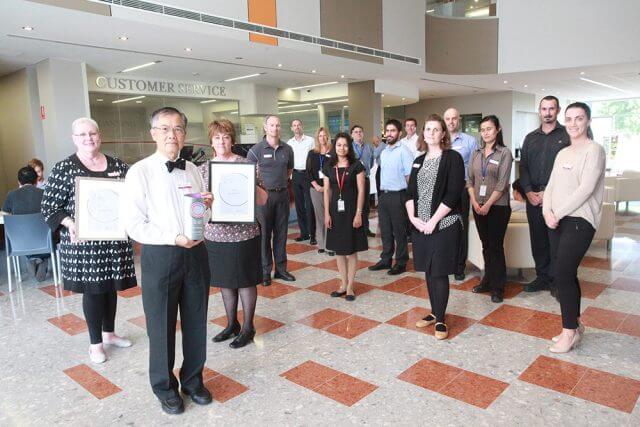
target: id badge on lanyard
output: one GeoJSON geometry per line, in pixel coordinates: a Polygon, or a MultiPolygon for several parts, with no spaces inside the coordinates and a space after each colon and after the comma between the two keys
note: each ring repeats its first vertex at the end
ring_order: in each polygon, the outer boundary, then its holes
{"type": "Polygon", "coordinates": [[[346,177],[347,172],[346,168],[342,175],[342,177],[341,178],[338,171],[338,167],[336,164],[336,175],[337,183],[339,190],[339,198],[337,201],[337,211],[340,212],[345,212],[345,209],[346,210],[344,201],[342,198],[342,190],[344,186],[345,177],[346,177]]]}

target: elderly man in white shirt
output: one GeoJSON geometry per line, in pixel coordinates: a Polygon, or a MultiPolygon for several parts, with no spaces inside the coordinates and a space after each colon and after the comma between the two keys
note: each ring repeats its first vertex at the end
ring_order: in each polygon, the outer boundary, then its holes
{"type": "Polygon", "coordinates": [[[162,409],[168,414],[178,414],[184,411],[184,404],[178,389],[178,381],[173,373],[175,354],[175,338],[177,315],[179,308],[182,334],[183,362],[179,375],[182,392],[201,406],[212,402],[211,394],[203,385],[202,373],[206,359],[207,313],[210,276],[207,252],[202,240],[190,240],[184,221],[184,195],[199,192],[205,201],[205,220],[209,217],[212,198],[211,193],[206,193],[204,183],[197,167],[178,156],[185,142],[187,117],[175,108],[165,107],[153,112],[151,119],[151,135],[157,146],[156,153],[132,165],[126,177],[126,189],[123,197],[126,208],[123,214],[126,229],[130,237],[141,244],[142,297],[149,340],[149,373],[152,390],[161,402],[162,409]]]}
{"type": "Polygon", "coordinates": [[[419,137],[416,132],[417,128],[417,120],[414,118],[408,118],[404,120],[405,137],[398,142],[410,150],[412,154],[414,159],[415,159],[425,153],[419,149],[418,143],[419,137]]]}
{"type": "Polygon", "coordinates": [[[294,240],[298,242],[309,240],[312,245],[318,244],[315,238],[315,220],[313,208],[309,190],[311,186],[310,180],[306,171],[306,162],[309,151],[314,148],[314,138],[303,134],[303,122],[299,119],[294,119],[291,123],[291,129],[295,136],[286,142],[293,149],[294,155],[294,169],[292,175],[292,182],[297,219],[300,230],[300,235],[294,240]]]}

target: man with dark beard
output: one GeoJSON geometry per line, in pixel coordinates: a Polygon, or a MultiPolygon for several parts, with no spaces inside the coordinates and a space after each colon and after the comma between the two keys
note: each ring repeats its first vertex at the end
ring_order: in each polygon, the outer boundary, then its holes
{"type": "Polygon", "coordinates": [[[554,96],[544,96],[540,102],[539,111],[541,126],[527,135],[523,143],[520,164],[520,183],[525,193],[527,203],[526,207],[532,252],[535,261],[536,279],[524,286],[524,292],[534,292],[549,289],[555,295],[554,289],[551,278],[550,255],[550,247],[547,227],[542,212],[542,201],[545,188],[549,180],[555,159],[559,151],[568,146],[570,142],[564,126],[560,125],[557,120],[560,109],[559,100],[554,96]]]}

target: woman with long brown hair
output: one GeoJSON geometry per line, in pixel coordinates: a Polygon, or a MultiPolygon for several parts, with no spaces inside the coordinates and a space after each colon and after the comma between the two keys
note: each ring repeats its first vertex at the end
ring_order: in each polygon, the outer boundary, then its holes
{"type": "Polygon", "coordinates": [[[314,148],[307,154],[306,171],[311,183],[310,194],[316,221],[316,238],[319,249],[318,253],[326,253],[331,256],[335,255],[335,252],[326,250],[326,236],[327,230],[324,223],[324,176],[323,169],[324,163],[330,161],[330,152],[332,147],[330,134],[326,128],[320,127],[316,132],[314,148]]]}

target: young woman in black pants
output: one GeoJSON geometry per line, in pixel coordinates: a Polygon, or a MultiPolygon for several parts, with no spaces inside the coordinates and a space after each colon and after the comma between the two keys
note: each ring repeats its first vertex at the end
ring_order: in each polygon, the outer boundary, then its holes
{"type": "Polygon", "coordinates": [[[565,126],[571,141],[570,146],[560,151],[556,157],[550,179],[543,196],[543,213],[546,223],[550,230],[551,264],[553,279],[558,291],[562,317],[562,333],[551,340],[555,343],[549,348],[552,353],[567,353],[579,342],[584,329],[579,323],[581,294],[577,274],[579,265],[590,245],[601,218],[604,184],[606,154],[602,146],[592,141],[588,134],[591,116],[590,108],[586,104],[578,102],[568,106],[565,111],[565,126]]]}
{"type": "Polygon", "coordinates": [[[464,164],[462,156],[451,148],[451,144],[444,119],[437,115],[432,115],[427,118],[423,128],[422,137],[426,143],[426,153],[414,160],[407,191],[406,209],[412,226],[412,239],[415,271],[424,271],[425,275],[432,313],[416,323],[417,327],[425,327],[435,323],[435,337],[440,340],[448,337],[448,329],[445,323],[445,315],[449,294],[449,275],[455,273],[462,230],[462,220],[459,208],[460,195],[464,187],[464,164]]]}
{"type": "Polygon", "coordinates": [[[491,115],[483,118],[480,123],[480,132],[483,146],[474,152],[469,164],[467,184],[474,217],[479,237],[482,242],[482,250],[485,267],[485,274],[480,283],[472,289],[474,293],[491,292],[491,300],[496,303],[502,302],[506,283],[506,263],[504,251],[504,239],[511,214],[509,191],[509,182],[513,158],[510,150],[505,146],[499,120],[496,116],[491,115]]]}

